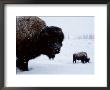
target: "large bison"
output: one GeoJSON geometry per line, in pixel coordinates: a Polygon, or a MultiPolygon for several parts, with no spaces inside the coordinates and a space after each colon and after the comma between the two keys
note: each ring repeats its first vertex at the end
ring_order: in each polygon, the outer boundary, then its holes
{"type": "Polygon", "coordinates": [[[60,50],[62,46],[62,42],[64,38],[64,35],[61,28],[54,26],[47,26],[45,22],[46,21],[44,21],[38,17],[34,16],[19,16],[17,17],[16,18],[16,55],[17,59],[16,61],[16,65],[19,69],[23,71],[27,71],[28,69],[28,61],[35,58],[36,57],[40,56],[42,54],[47,55],[51,60],[51,58],[54,59],[55,55],[56,54],[60,53],[60,50]]]}
{"type": "Polygon", "coordinates": [[[90,57],[89,59],[86,52],[77,52],[79,53],[74,53],[73,56],[73,64],[75,62],[76,64],[76,60],[81,60],[82,63],[86,63],[90,61],[90,57]]]}

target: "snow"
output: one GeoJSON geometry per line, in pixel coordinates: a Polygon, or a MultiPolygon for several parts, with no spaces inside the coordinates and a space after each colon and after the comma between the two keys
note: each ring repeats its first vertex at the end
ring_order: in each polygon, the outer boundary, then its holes
{"type": "Polygon", "coordinates": [[[94,17],[39,17],[46,21],[46,23],[50,26],[56,26],[63,27],[63,31],[65,36],[63,43],[63,45],[61,49],[60,53],[55,56],[54,60],[50,60],[46,55],[42,55],[33,59],[29,61],[29,71],[21,71],[17,69],[17,74],[94,74],[94,39],[78,39],[79,35],[81,35],[91,33],[93,34],[94,32],[94,17]],[[90,63],[86,63],[84,64],[80,62],[82,61],[77,61],[77,63],[73,63],[73,53],[81,52],[82,51],[87,52],[88,57],[90,57],[90,63]],[[65,23],[61,23],[66,20],[67,22],[65,23]],[[73,23],[77,25],[71,25],[69,24],[74,24],[73,23]],[[69,29],[67,28],[68,26],[69,28],[69,29]],[[51,22],[54,21],[56,22],[51,22]],[[66,23],[68,22],[68,24],[66,23]]]}
{"type": "Polygon", "coordinates": [[[94,64],[93,49],[93,42],[95,41],[91,40],[66,40],[63,44],[63,48],[62,46],[60,54],[57,54],[54,60],[52,60],[48,59],[48,57],[44,55],[42,55],[34,59],[29,61],[29,71],[19,71],[18,69],[17,74],[94,74],[94,64]],[[80,51],[86,51],[88,55],[89,58],[90,56],[90,63],[86,63],[86,64],[81,63],[81,61],[77,61],[77,63],[73,63],[72,61],[73,59],[72,55],[74,55],[72,54],[80,51]]]}

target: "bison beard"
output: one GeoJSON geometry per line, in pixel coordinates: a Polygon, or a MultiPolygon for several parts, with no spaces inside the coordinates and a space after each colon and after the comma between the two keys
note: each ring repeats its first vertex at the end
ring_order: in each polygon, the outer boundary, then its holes
{"type": "Polygon", "coordinates": [[[62,42],[64,38],[64,35],[61,28],[53,26],[48,27],[44,21],[37,17],[31,17],[25,16],[27,17],[17,17],[16,22],[16,55],[17,59],[16,61],[16,65],[20,70],[27,71],[28,69],[28,62],[29,60],[39,56],[42,54],[47,55],[51,60],[51,58],[54,59],[55,55],[56,54],[60,53],[60,50],[62,46],[62,42]]]}

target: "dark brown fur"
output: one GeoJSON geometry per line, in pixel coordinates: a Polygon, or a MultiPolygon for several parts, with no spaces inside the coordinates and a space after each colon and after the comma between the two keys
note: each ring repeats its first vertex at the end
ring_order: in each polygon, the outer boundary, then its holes
{"type": "Polygon", "coordinates": [[[75,62],[76,64],[76,60],[81,60],[82,63],[86,63],[89,62],[90,58],[87,57],[87,53],[85,52],[77,52],[79,53],[74,53],[73,56],[73,64],[75,62]]]}
{"type": "Polygon", "coordinates": [[[55,54],[56,54],[60,53],[60,49],[62,46],[62,42],[64,38],[64,35],[61,28],[53,26],[48,27],[45,22],[41,19],[37,17],[29,17],[26,16],[22,17],[17,17],[16,24],[16,55],[17,57],[16,66],[20,69],[24,71],[28,70],[28,61],[41,55],[42,54],[46,55],[50,58],[49,59],[53,58],[54,60],[55,54]]]}

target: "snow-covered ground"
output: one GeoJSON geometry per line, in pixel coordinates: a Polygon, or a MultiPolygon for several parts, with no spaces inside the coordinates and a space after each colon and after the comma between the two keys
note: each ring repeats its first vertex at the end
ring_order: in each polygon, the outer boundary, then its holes
{"type": "Polygon", "coordinates": [[[94,40],[92,39],[78,39],[79,35],[88,34],[94,34],[94,18],[92,17],[41,17],[42,19],[46,21],[47,25],[52,26],[57,26],[62,28],[65,36],[65,38],[63,42],[63,45],[59,54],[58,53],[54,59],[55,60],[49,60],[48,56],[42,55],[34,59],[29,61],[29,71],[21,71],[17,69],[17,74],[94,74],[94,40]],[[83,64],[79,61],[76,62],[78,63],[73,63],[73,53],[80,52],[82,51],[87,52],[88,56],[89,58],[90,56],[90,63],[83,64]],[[53,21],[55,22],[52,22],[53,21]],[[65,21],[67,22],[64,22],[65,21]]]}
{"type": "Polygon", "coordinates": [[[44,55],[41,55],[41,56],[29,61],[29,71],[19,71],[17,68],[17,74],[94,74],[94,51],[93,44],[94,46],[93,40],[65,40],[63,44],[63,48],[62,46],[60,54],[57,54],[54,60],[52,60],[48,59],[48,57],[44,55]],[[73,64],[72,59],[73,61],[73,53],[77,52],[81,52],[79,51],[83,51],[87,52],[88,56],[89,58],[90,56],[90,63],[83,64],[79,61],[76,61],[78,62],[73,64]]]}

